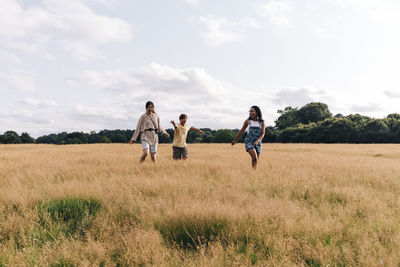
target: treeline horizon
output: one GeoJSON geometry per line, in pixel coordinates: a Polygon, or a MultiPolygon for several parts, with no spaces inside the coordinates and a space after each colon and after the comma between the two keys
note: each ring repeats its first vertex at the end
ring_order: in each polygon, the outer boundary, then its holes
{"type": "MultiPolygon", "coordinates": [[[[273,143],[277,142],[282,143],[400,143],[400,113],[395,113],[389,114],[384,118],[378,119],[358,114],[352,114],[345,116],[341,114],[332,115],[326,104],[319,102],[312,102],[305,105],[300,108],[288,106],[285,109],[276,111],[281,115],[275,121],[275,126],[270,126],[266,127],[263,143],[273,143]]],[[[130,129],[123,130],[119,129],[113,130],[109,130],[105,129],[98,132],[92,130],[90,133],[78,132],[63,132],[56,134],[43,135],[35,139],[26,132],[19,135],[14,131],[7,131],[0,135],[0,144],[18,144],[22,143],[53,144],[61,145],[66,144],[118,143],[128,143],[135,131],[130,129]]],[[[222,129],[214,130],[210,128],[200,128],[206,133],[202,135],[194,131],[188,131],[187,143],[230,143],[236,135],[239,129],[222,129]]],[[[159,143],[171,143],[174,135],[174,130],[170,128],[165,130],[172,136],[168,138],[163,135],[159,134],[159,143]]],[[[238,140],[243,143],[246,133],[238,140]]]]}

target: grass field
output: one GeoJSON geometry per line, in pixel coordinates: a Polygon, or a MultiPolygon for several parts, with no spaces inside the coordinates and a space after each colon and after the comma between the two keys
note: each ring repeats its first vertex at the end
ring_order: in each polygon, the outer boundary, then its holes
{"type": "Polygon", "coordinates": [[[189,144],[190,161],[177,163],[171,159],[171,145],[159,145],[158,164],[152,164],[148,158],[142,166],[138,163],[141,152],[140,145],[95,144],[59,146],[47,145],[0,145],[0,266],[135,266],[139,265],[176,266],[234,266],[251,265],[290,266],[297,265],[320,266],[399,266],[400,260],[400,145],[359,145],[265,144],[257,171],[252,170],[250,159],[242,144],[232,147],[228,144],[189,144]]]}

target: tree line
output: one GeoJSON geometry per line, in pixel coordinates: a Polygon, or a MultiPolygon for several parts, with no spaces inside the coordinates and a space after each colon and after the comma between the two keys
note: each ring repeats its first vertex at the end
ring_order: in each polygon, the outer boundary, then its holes
{"type": "MultiPolygon", "coordinates": [[[[352,114],[345,116],[341,114],[332,115],[326,104],[319,102],[312,102],[299,108],[290,106],[286,107],[282,110],[278,110],[279,116],[275,121],[275,127],[267,126],[263,142],[298,143],[400,143],[400,114],[396,113],[390,114],[385,118],[379,119],[369,117],[358,114],[352,114]]],[[[7,131],[2,135],[0,135],[0,143],[7,144],[32,143],[43,144],[80,144],[103,143],[128,143],[135,130],[118,130],[104,130],[97,132],[93,131],[89,133],[79,132],[51,134],[42,136],[35,139],[25,132],[19,135],[14,131],[7,131]]],[[[239,130],[237,129],[225,129],[213,130],[209,128],[200,128],[206,133],[202,135],[194,131],[188,131],[187,143],[227,143],[231,142],[239,130]]],[[[159,139],[160,143],[170,143],[173,138],[174,133],[173,129],[165,129],[172,136],[168,139],[163,135],[159,135],[159,139]]],[[[244,134],[238,142],[243,142],[245,136],[244,134]]]]}

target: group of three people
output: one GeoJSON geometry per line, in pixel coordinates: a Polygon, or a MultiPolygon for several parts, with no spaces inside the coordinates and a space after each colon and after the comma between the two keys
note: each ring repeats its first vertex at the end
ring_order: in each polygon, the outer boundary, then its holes
{"type": "MultiPolygon", "coordinates": [[[[144,162],[148,154],[150,153],[151,159],[154,163],[156,159],[158,140],[158,132],[160,132],[168,138],[171,136],[161,127],[160,118],[154,110],[154,105],[150,100],[145,104],[146,112],[140,117],[135,131],[130,141],[130,144],[137,140],[140,132],[141,136],[140,140],[143,148],[143,153],[140,158],[140,162],[144,162]]],[[[242,127],[232,142],[232,146],[236,144],[241,135],[248,129],[248,133],[245,139],[245,147],[251,158],[253,168],[256,168],[261,151],[263,138],[265,133],[265,125],[260,108],[257,106],[251,106],[249,113],[249,116],[244,122],[242,127]]],[[[186,125],[187,117],[186,113],[179,116],[179,124],[176,124],[174,120],[170,121],[174,128],[174,137],[172,145],[173,151],[173,159],[181,159],[186,160],[189,156],[186,144],[186,139],[188,131],[193,130],[198,132],[201,134],[205,134],[202,130],[186,125]]]]}

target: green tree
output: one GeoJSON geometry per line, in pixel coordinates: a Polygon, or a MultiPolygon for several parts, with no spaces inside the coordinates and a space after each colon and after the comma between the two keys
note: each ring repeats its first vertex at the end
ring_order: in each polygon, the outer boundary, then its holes
{"type": "Polygon", "coordinates": [[[366,124],[360,132],[360,142],[367,143],[378,143],[387,142],[389,135],[389,128],[384,121],[385,120],[377,119],[373,119],[366,124]]]}
{"type": "Polygon", "coordinates": [[[76,137],[71,137],[73,138],[68,138],[67,140],[67,144],[82,144],[82,140],[80,138],[76,137]]]}
{"type": "Polygon", "coordinates": [[[67,139],[66,143],[69,144],[86,144],[88,143],[88,139],[87,134],[86,134],[82,132],[73,132],[68,134],[67,135],[67,139]],[[80,141],[77,141],[78,140],[80,141]]]}
{"type": "Polygon", "coordinates": [[[110,139],[105,136],[100,136],[100,138],[99,138],[97,143],[112,143],[110,139]]]}
{"type": "Polygon", "coordinates": [[[35,142],[34,138],[33,138],[28,134],[30,133],[24,132],[21,135],[21,143],[33,143],[35,142]]]}
{"type": "Polygon", "coordinates": [[[400,114],[398,113],[391,113],[393,114],[389,114],[387,117],[387,119],[389,119],[400,120],[400,114]]]}
{"type": "Polygon", "coordinates": [[[21,143],[21,139],[19,135],[14,131],[6,131],[3,135],[3,143],[8,144],[17,144],[21,143]]]}
{"type": "Polygon", "coordinates": [[[231,143],[235,136],[235,134],[232,130],[228,129],[220,129],[218,130],[217,130],[214,138],[214,142],[219,143],[231,143]]]}
{"type": "Polygon", "coordinates": [[[205,143],[211,143],[213,142],[213,138],[216,131],[213,130],[209,128],[201,128],[201,130],[205,133],[202,137],[202,141],[200,142],[205,143]]]}
{"type": "Polygon", "coordinates": [[[46,144],[59,144],[58,134],[50,134],[50,135],[46,135],[38,137],[35,142],[39,144],[41,143],[46,144]]]}
{"type": "Polygon", "coordinates": [[[388,142],[399,143],[400,143],[400,114],[394,113],[396,114],[389,114],[385,120],[386,125],[388,125],[389,129],[389,131],[388,142]]]}
{"type": "Polygon", "coordinates": [[[319,102],[313,102],[308,104],[307,104],[298,110],[296,113],[298,119],[301,123],[306,124],[313,122],[317,122],[322,121],[328,118],[332,117],[332,113],[329,110],[327,105],[323,103],[319,102]]]}
{"type": "Polygon", "coordinates": [[[355,135],[356,134],[356,130],[354,128],[353,124],[349,119],[345,118],[341,119],[335,119],[329,127],[329,142],[334,143],[349,143],[355,135]]]}
{"type": "Polygon", "coordinates": [[[272,143],[277,141],[277,138],[278,134],[274,127],[269,126],[265,128],[265,134],[263,139],[262,142],[272,143]]]}
{"type": "Polygon", "coordinates": [[[351,114],[347,116],[346,117],[346,118],[353,122],[355,128],[360,129],[364,127],[368,122],[372,120],[370,117],[361,115],[359,114],[351,114]]]}
{"type": "Polygon", "coordinates": [[[124,134],[120,133],[114,133],[111,137],[110,139],[112,143],[125,143],[127,142],[126,137],[124,134]]]}
{"type": "Polygon", "coordinates": [[[279,110],[277,111],[280,115],[275,122],[275,127],[280,130],[282,130],[288,127],[293,127],[299,123],[299,120],[297,114],[298,110],[297,106],[296,108],[289,106],[283,110],[279,110]]]}

